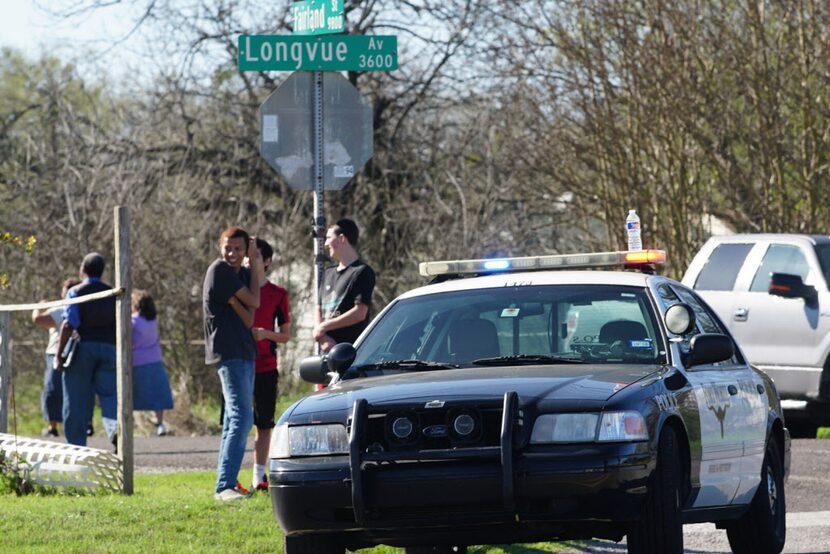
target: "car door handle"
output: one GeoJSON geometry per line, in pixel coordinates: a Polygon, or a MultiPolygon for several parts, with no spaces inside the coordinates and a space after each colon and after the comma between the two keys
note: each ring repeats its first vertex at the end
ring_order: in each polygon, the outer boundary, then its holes
{"type": "Polygon", "coordinates": [[[734,395],[738,394],[738,389],[736,385],[732,384],[731,384],[729,385],[728,385],[727,389],[730,395],[734,395]]]}
{"type": "Polygon", "coordinates": [[[733,317],[733,321],[747,321],[748,315],[748,308],[739,308],[734,311],[733,317]]]}

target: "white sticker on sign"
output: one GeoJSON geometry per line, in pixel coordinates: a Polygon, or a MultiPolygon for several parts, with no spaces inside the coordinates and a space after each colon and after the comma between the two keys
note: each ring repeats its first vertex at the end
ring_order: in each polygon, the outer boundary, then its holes
{"type": "Polygon", "coordinates": [[[278,142],[278,115],[264,115],[262,122],[262,142],[278,142]]]}
{"type": "Polygon", "coordinates": [[[352,165],[339,166],[335,165],[334,168],[334,178],[352,178],[354,175],[354,166],[352,165]]]}

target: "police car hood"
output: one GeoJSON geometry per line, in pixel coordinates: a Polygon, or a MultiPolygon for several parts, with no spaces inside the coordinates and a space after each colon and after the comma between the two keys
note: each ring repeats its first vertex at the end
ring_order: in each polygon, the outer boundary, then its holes
{"type": "Polygon", "coordinates": [[[559,365],[467,368],[451,370],[409,371],[393,375],[345,380],[306,398],[296,404],[290,414],[292,421],[310,415],[315,421],[326,412],[337,412],[350,409],[356,399],[366,399],[370,405],[376,406],[426,403],[434,400],[449,401],[493,400],[503,397],[507,391],[518,392],[521,404],[554,402],[574,409],[600,406],[624,388],[662,369],[659,365],[610,365],[559,365]]]}

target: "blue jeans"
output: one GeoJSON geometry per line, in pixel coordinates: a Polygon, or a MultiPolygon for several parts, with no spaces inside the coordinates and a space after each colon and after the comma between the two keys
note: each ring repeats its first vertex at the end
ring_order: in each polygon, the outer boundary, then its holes
{"type": "Polygon", "coordinates": [[[117,426],[116,361],[116,350],[114,344],[99,342],[86,342],[82,340],[77,346],[70,367],[63,370],[63,415],[65,436],[68,443],[83,446],[87,443],[86,429],[92,418],[96,393],[100,401],[104,427],[110,440],[114,439],[117,426]]]}
{"type": "Polygon", "coordinates": [[[217,470],[216,492],[234,488],[236,484],[244,456],[248,436],[253,424],[253,410],[252,403],[254,376],[254,360],[233,359],[220,362],[218,368],[225,404],[222,433],[219,450],[217,470]]]}
{"type": "Polygon", "coordinates": [[[55,354],[46,354],[46,365],[44,373],[44,388],[41,397],[41,407],[44,420],[62,422],[63,391],[62,380],[62,374],[53,369],[55,354]]]}

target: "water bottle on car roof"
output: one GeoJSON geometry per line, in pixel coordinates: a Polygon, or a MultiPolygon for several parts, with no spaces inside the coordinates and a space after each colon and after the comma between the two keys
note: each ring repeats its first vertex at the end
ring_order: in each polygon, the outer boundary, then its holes
{"type": "Polygon", "coordinates": [[[628,246],[628,251],[638,251],[643,249],[642,243],[640,219],[635,210],[630,209],[626,221],[626,227],[628,246]]]}

